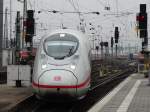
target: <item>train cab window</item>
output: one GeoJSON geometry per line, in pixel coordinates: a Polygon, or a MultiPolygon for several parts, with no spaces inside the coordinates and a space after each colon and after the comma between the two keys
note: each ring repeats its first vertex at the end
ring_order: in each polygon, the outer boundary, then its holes
{"type": "Polygon", "coordinates": [[[44,41],[44,49],[48,56],[49,55],[51,57],[53,57],[55,59],[63,59],[71,56],[76,53],[76,52],[78,48],[78,43],[79,43],[78,39],[74,36],[70,34],[57,34],[53,35],[48,38],[44,41]]]}

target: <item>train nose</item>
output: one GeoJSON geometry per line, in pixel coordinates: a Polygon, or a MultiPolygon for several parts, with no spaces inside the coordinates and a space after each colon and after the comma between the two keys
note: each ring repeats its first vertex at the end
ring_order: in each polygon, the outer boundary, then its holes
{"type": "Polygon", "coordinates": [[[42,74],[39,78],[39,87],[40,93],[44,95],[47,94],[56,94],[54,93],[59,94],[57,93],[62,94],[66,94],[73,95],[73,97],[76,93],[77,92],[76,87],[77,83],[77,79],[73,73],[69,71],[65,70],[49,70],[51,71],[47,71],[42,74]]]}

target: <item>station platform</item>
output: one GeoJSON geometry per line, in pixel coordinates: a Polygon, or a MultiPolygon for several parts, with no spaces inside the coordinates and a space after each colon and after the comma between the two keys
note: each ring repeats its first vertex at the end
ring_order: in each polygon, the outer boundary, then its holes
{"type": "Polygon", "coordinates": [[[0,112],[7,112],[13,107],[25,99],[32,95],[32,91],[31,87],[23,87],[19,88],[13,87],[9,87],[6,85],[0,85],[0,112]]]}
{"type": "Polygon", "coordinates": [[[147,78],[146,77],[145,79],[143,74],[136,73],[134,74],[133,74],[129,77],[126,79],[115,88],[100,101],[95,104],[88,112],[150,112],[150,87],[149,82],[147,78]]]}

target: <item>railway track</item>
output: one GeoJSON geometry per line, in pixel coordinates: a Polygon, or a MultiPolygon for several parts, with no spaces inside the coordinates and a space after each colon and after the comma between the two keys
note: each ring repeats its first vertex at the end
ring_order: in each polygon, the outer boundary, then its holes
{"type": "Polygon", "coordinates": [[[13,109],[12,108],[11,112],[85,112],[93,105],[99,100],[105,96],[107,94],[117,85],[129,75],[133,72],[134,72],[134,68],[128,67],[127,70],[123,70],[115,74],[111,75],[107,76],[109,77],[104,77],[100,79],[98,79],[97,83],[94,85],[93,85],[91,89],[87,95],[84,99],[77,101],[61,103],[63,102],[53,102],[49,103],[45,102],[42,102],[36,99],[34,95],[29,98],[23,102],[19,104],[13,109]]]}

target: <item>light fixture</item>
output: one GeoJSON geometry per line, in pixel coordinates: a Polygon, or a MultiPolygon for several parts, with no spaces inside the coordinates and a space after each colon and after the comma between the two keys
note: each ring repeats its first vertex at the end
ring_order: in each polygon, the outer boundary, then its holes
{"type": "Polygon", "coordinates": [[[63,33],[59,35],[61,36],[59,37],[65,37],[65,34],[63,33]]]}
{"type": "Polygon", "coordinates": [[[70,68],[74,70],[76,67],[75,65],[70,65],[70,68]]]}
{"type": "Polygon", "coordinates": [[[42,64],[42,69],[44,69],[48,66],[46,64],[42,64]]]}

